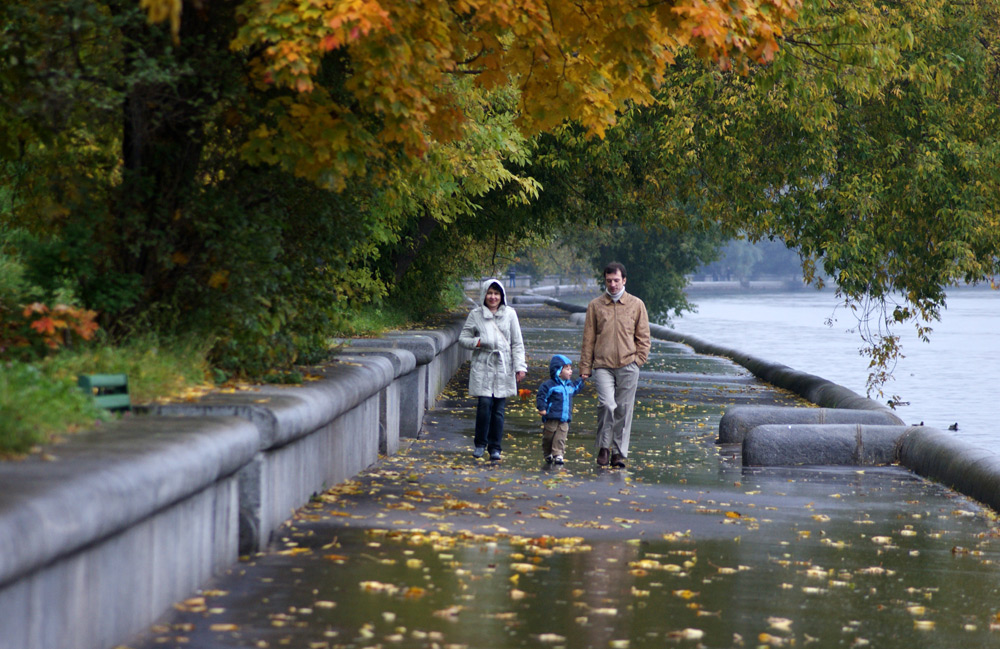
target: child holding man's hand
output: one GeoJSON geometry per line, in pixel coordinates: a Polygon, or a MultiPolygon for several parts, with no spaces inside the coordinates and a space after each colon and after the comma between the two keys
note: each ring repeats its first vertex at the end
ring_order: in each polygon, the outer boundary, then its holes
{"type": "Polygon", "coordinates": [[[572,410],[572,396],[581,390],[584,384],[584,379],[572,380],[572,361],[564,355],[556,354],[551,358],[549,368],[550,378],[539,386],[536,398],[536,406],[543,421],[543,437],[542,450],[546,463],[563,464],[567,437],[572,410]]]}

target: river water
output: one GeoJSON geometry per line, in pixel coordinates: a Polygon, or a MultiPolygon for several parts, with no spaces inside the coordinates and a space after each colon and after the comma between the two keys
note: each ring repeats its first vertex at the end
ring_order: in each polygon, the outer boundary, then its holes
{"type": "MultiPolygon", "coordinates": [[[[977,446],[994,447],[1000,439],[994,407],[998,399],[997,386],[1000,375],[1000,292],[984,288],[952,289],[940,321],[934,323],[929,344],[918,339],[911,324],[898,327],[904,356],[896,365],[892,380],[883,387],[883,395],[868,395],[884,404],[895,394],[906,403],[895,410],[906,423],[922,423],[946,431],[955,423],[958,430],[951,433],[977,446]]],[[[807,290],[792,292],[693,293],[690,297],[698,311],[674,319],[675,330],[811,373],[865,395],[869,361],[858,352],[862,346],[855,315],[843,307],[833,291],[807,290]]]]}

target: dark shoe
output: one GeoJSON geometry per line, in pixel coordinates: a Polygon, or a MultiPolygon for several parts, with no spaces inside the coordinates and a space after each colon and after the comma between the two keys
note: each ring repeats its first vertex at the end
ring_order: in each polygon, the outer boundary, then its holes
{"type": "Polygon", "coordinates": [[[564,463],[564,459],[562,455],[555,455],[553,458],[554,463],[557,465],[563,465],[564,463]]]}
{"type": "Polygon", "coordinates": [[[608,448],[600,448],[599,451],[596,462],[598,466],[607,466],[609,463],[609,456],[610,452],[608,448]]]}
{"type": "Polygon", "coordinates": [[[618,468],[625,468],[625,458],[619,454],[615,453],[611,455],[610,463],[611,467],[618,468]]]}
{"type": "Polygon", "coordinates": [[[494,450],[490,452],[490,460],[493,461],[499,461],[501,458],[501,452],[498,450],[494,450]]]}
{"type": "Polygon", "coordinates": [[[547,464],[552,464],[554,459],[552,455],[547,455],[545,458],[546,465],[547,464]]]}
{"type": "Polygon", "coordinates": [[[486,451],[486,447],[482,446],[476,446],[473,453],[473,457],[478,459],[482,457],[486,451]]]}

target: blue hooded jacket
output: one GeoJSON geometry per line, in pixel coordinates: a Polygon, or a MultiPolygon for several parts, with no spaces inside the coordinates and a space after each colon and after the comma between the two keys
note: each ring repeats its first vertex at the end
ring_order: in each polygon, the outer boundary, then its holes
{"type": "Polygon", "coordinates": [[[536,405],[539,411],[545,410],[544,420],[557,420],[563,422],[571,422],[572,404],[572,396],[581,390],[584,384],[584,379],[564,380],[558,376],[565,365],[571,365],[572,361],[564,355],[556,354],[551,358],[549,367],[550,379],[542,383],[537,390],[536,405]]]}

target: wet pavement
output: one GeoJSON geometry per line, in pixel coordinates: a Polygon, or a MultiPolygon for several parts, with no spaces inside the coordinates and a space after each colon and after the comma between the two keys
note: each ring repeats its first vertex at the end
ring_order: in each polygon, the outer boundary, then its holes
{"type": "Polygon", "coordinates": [[[729,360],[693,354],[686,346],[656,341],[641,378],[627,469],[598,468],[594,461],[595,394],[591,385],[576,397],[565,466],[547,466],[542,459],[540,425],[534,406],[534,390],[547,376],[547,361],[554,352],[578,358],[581,331],[560,312],[545,306],[518,306],[529,357],[528,400],[508,402],[503,459],[496,463],[471,458],[474,400],[465,395],[465,372],[454,377],[437,408],[427,414],[420,439],[355,478],[320,495],[295,515],[269,550],[248,558],[182,603],[148,632],[126,645],[131,648],[399,648],[580,647],[631,649],[651,647],[951,647],[1000,645],[1000,534],[993,514],[970,500],[897,467],[743,468],[737,447],[715,445],[718,421],[727,406],[738,404],[805,405],[795,396],[762,384],[729,360]]]}

